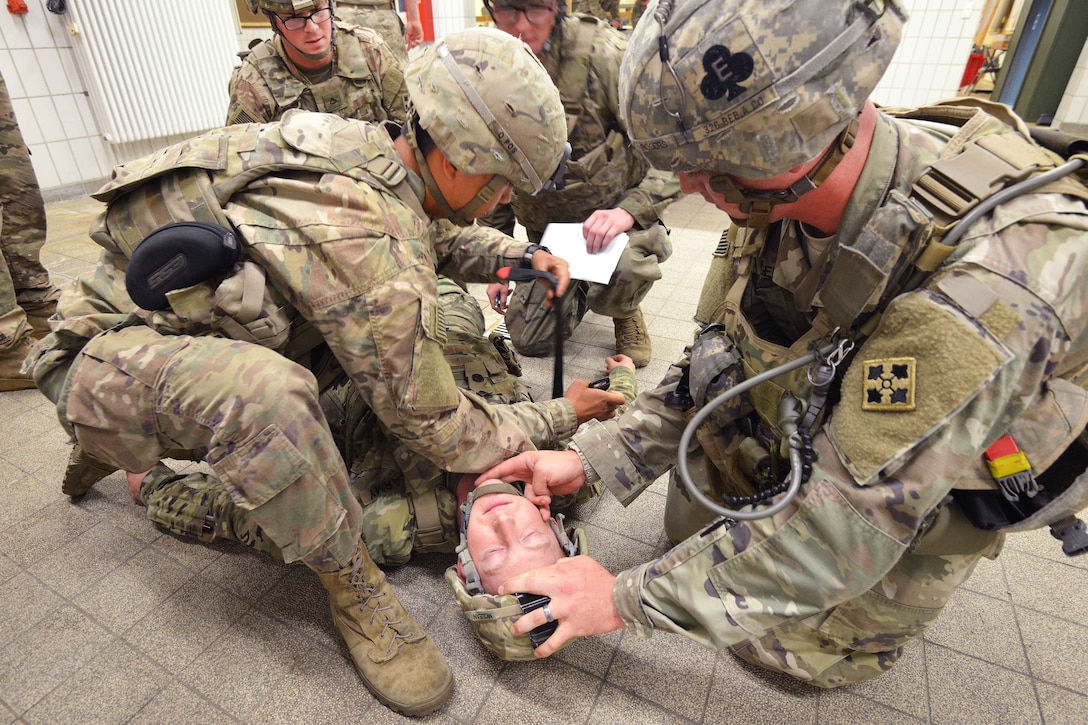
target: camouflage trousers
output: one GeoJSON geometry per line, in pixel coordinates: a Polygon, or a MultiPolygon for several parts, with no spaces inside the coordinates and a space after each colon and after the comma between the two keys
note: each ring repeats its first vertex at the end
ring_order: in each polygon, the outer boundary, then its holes
{"type": "MultiPolygon", "coordinates": [[[[337,446],[335,459],[346,460],[349,473],[348,491],[358,512],[358,528],[374,562],[391,565],[406,563],[413,552],[454,551],[458,541],[453,476],[399,442],[376,419],[349,381],[322,396],[323,415],[332,425],[337,446]]],[[[140,494],[152,521],[178,535],[195,537],[205,542],[220,538],[239,541],[280,558],[281,542],[267,531],[258,509],[243,504],[236,496],[221,494],[225,489],[214,476],[199,472],[177,475],[164,468],[165,474],[147,476],[140,494]]],[[[448,341],[444,349],[458,385],[494,403],[511,403],[531,400],[527,388],[507,370],[507,365],[484,335],[484,317],[476,300],[454,281],[440,276],[438,289],[448,341]]]]}
{"type": "Polygon", "coordinates": [[[39,256],[46,239],[46,219],[44,203],[26,144],[20,131],[4,81],[0,77],[0,355],[19,345],[30,332],[27,313],[36,311],[41,318],[49,316],[59,293],[52,284],[39,256]]]}
{"type": "Polygon", "coordinates": [[[906,644],[923,635],[926,628],[936,620],[956,588],[968,579],[982,557],[995,558],[1005,538],[1000,534],[990,534],[990,546],[984,551],[961,555],[930,555],[908,554],[872,589],[855,599],[800,621],[791,620],[759,636],[732,647],[731,651],[741,659],[767,669],[779,671],[818,687],[833,688],[872,679],[891,669],[899,659],[906,644]]]}
{"type": "Polygon", "coordinates": [[[403,64],[407,62],[408,52],[405,36],[405,25],[398,12],[392,9],[392,2],[385,5],[355,4],[340,0],[336,5],[336,15],[341,21],[369,28],[381,35],[403,64]]]}
{"type": "MultiPolygon", "coordinates": [[[[672,247],[666,229],[659,223],[647,229],[628,232],[629,242],[621,256],[609,284],[603,284],[572,280],[562,301],[564,340],[570,336],[589,310],[606,317],[625,319],[635,315],[654,282],[661,278],[660,265],[671,255],[672,247]]],[[[538,356],[551,354],[554,347],[556,316],[553,311],[543,306],[546,292],[542,285],[519,284],[510,298],[505,316],[507,328],[516,349],[525,355],[538,356]]],[[[529,240],[538,244],[543,233],[527,229],[529,240]]]]}
{"type": "MultiPolygon", "coordinates": [[[[371,558],[380,565],[405,564],[415,552],[454,552],[459,540],[454,491],[458,475],[448,473],[400,443],[376,419],[350,382],[322,394],[321,401],[341,455],[347,463],[351,492],[362,508],[359,527],[371,558]]],[[[237,504],[213,476],[198,472],[179,475],[161,466],[146,477],[140,494],[150,520],[174,533],[207,542],[220,538],[238,541],[282,559],[280,549],[264,530],[252,509],[237,504]]],[[[532,401],[527,387],[507,369],[504,360],[484,335],[484,318],[476,300],[452,280],[440,276],[438,286],[447,335],[446,355],[458,386],[495,404],[532,401]]],[[[630,368],[612,370],[610,390],[622,392],[629,402],[637,395],[637,382],[630,368]]],[[[576,501],[574,496],[553,499],[553,510],[560,510],[576,501]]]]}
{"type": "Polygon", "coordinates": [[[361,508],[351,491],[346,471],[318,401],[317,383],[311,372],[276,353],[251,343],[213,337],[165,336],[140,325],[100,333],[87,344],[73,362],[57,402],[59,414],[86,453],[127,472],[151,469],[171,449],[200,451],[215,475],[190,473],[195,491],[210,486],[227,493],[232,504],[245,512],[288,562],[300,560],[318,571],[336,570],[349,562],[359,543],[361,508]]]}

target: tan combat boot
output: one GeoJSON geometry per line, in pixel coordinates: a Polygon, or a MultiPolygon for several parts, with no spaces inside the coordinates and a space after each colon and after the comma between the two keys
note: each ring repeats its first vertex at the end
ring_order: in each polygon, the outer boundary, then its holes
{"type": "Polygon", "coordinates": [[[48,320],[56,311],[57,304],[56,300],[51,300],[42,305],[25,310],[28,324],[32,327],[31,336],[35,339],[39,339],[50,333],[51,329],[48,320]]]}
{"type": "Polygon", "coordinates": [[[30,337],[25,337],[22,341],[10,349],[0,353],[0,391],[12,391],[35,388],[34,378],[28,373],[22,373],[20,369],[26,357],[31,351],[33,344],[30,337]]]}
{"type": "Polygon", "coordinates": [[[75,499],[84,495],[99,481],[120,469],[96,459],[85,452],[78,443],[73,446],[64,475],[62,483],[62,492],[75,499]]]}
{"type": "Polygon", "coordinates": [[[626,355],[632,358],[635,366],[639,368],[646,366],[650,360],[651,354],[651,342],[640,308],[634,315],[628,318],[613,318],[614,323],[617,353],[626,355]]]}
{"type": "Polygon", "coordinates": [[[363,682],[379,701],[394,711],[411,716],[424,716],[440,708],[451,696],[453,685],[452,673],[443,656],[414,618],[397,599],[384,574],[371,559],[364,545],[361,544],[351,564],[336,572],[317,572],[328,593],[333,622],[344,639],[363,682]]]}

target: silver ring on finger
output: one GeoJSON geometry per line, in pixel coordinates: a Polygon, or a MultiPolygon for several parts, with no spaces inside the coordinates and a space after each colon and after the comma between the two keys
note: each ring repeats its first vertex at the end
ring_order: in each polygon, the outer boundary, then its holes
{"type": "Polygon", "coordinates": [[[555,618],[551,612],[549,604],[545,604],[542,609],[547,623],[551,623],[555,621],[555,618]]]}

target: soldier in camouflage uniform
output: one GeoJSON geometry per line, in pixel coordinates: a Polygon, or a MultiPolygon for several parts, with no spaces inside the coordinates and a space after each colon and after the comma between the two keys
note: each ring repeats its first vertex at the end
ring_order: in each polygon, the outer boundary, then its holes
{"type": "Polygon", "coordinates": [[[620,0],[571,0],[571,13],[590,15],[604,21],[613,27],[619,29],[622,25],[619,12],[620,8],[620,0]]]}
{"type": "Polygon", "coordinates": [[[53,314],[59,294],[39,260],[40,251],[46,240],[46,218],[44,204],[27,147],[18,126],[5,82],[0,76],[0,391],[10,391],[35,387],[32,378],[19,369],[32,346],[32,339],[48,333],[47,319],[53,314]]]}
{"type": "MultiPolygon", "coordinates": [[[[103,250],[97,270],[74,283],[60,302],[49,334],[27,361],[40,390],[56,404],[61,422],[86,454],[108,466],[132,472],[149,470],[173,448],[202,457],[225,492],[254,519],[287,561],[301,561],[314,570],[329,593],[332,617],[364,682],[382,703],[400,712],[420,716],[441,707],[452,691],[452,674],[438,650],[399,602],[360,541],[361,511],[318,399],[321,390],[346,375],[390,433],[443,469],[475,472],[520,450],[557,443],[592,415],[605,416],[624,401],[620,394],[588,389],[578,399],[495,406],[457,387],[442,353],[442,310],[437,303],[437,266],[478,281],[489,279],[498,267],[520,264],[528,250],[523,243],[442,245],[428,235],[430,216],[447,216],[464,225],[510,195],[512,184],[528,192],[545,187],[559,165],[566,140],[561,103],[541,65],[523,45],[492,29],[469,29],[425,50],[406,70],[414,110],[403,131],[324,114],[293,111],[275,124],[228,126],[119,167],[96,197],[108,205],[91,230],[103,250]],[[198,249],[241,249],[241,259],[215,269],[198,249]],[[146,307],[138,307],[127,290],[139,290],[146,307]]],[[[560,293],[569,279],[564,262],[538,250],[528,263],[557,276],[560,293]]]]}
{"type": "Polygon", "coordinates": [[[402,19],[396,8],[396,3],[390,0],[337,0],[336,11],[337,18],[345,22],[370,28],[381,34],[386,41],[403,62],[407,62],[408,51],[423,42],[424,34],[418,7],[418,0],[404,0],[406,20],[402,19]]]}
{"type": "MultiPolygon", "coordinates": [[[[352,491],[362,507],[361,523],[362,537],[373,560],[380,565],[406,564],[413,553],[454,552],[458,542],[456,489],[460,476],[445,471],[392,436],[366,403],[350,380],[323,395],[321,404],[348,469],[352,491]]],[[[264,534],[250,510],[236,505],[214,478],[200,473],[180,474],[161,464],[130,488],[135,498],[146,505],[149,519],[177,535],[194,537],[207,543],[221,538],[238,541],[282,559],[280,548],[264,534]]],[[[530,392],[511,368],[517,362],[504,358],[484,334],[484,317],[476,300],[454,281],[440,276],[438,284],[439,303],[446,326],[443,351],[458,386],[494,405],[532,402],[530,392]]],[[[634,368],[629,358],[618,356],[606,360],[610,391],[622,393],[628,403],[638,394],[634,368]]],[[[570,497],[565,501],[553,500],[553,508],[560,512],[576,498],[570,497]]],[[[572,389],[584,388],[586,381],[574,381],[572,389]]]]}
{"type": "Polygon", "coordinates": [[[638,24],[646,10],[650,0],[634,0],[631,17],[631,29],[633,30],[638,24]]]}
{"type": "Polygon", "coordinates": [[[407,92],[402,71],[406,58],[398,56],[376,32],[367,28],[345,25],[333,20],[331,3],[327,0],[253,0],[254,10],[259,7],[268,17],[275,35],[252,49],[233,72],[228,87],[230,99],[226,124],[278,121],[287,110],[297,109],[330,113],[343,117],[367,121],[391,120],[401,125],[406,117],[407,92]]]}
{"type": "MultiPolygon", "coordinates": [[[[634,144],[655,166],[677,170],[685,193],[699,193],[736,222],[714,255],[696,315],[703,331],[656,391],[645,394],[617,420],[590,424],[575,436],[569,452],[526,453],[481,476],[530,481],[532,494],[569,492],[598,477],[625,504],[675,464],[686,424],[710,399],[750,382],[702,418],[687,450],[699,492],[730,495],[732,518],[700,514],[673,480],[667,506],[666,531],[681,543],[659,559],[614,576],[585,556],[506,582],[506,589],[548,595],[560,630],[536,652],[547,656],[569,637],[628,627],[643,635],[670,630],[818,686],[835,687],[877,676],[894,666],[906,643],[920,636],[983,557],[996,558],[1004,540],[996,516],[1012,506],[1026,522],[1081,486],[1073,512],[1085,504],[1083,472],[1088,411],[1088,189],[1068,176],[1010,198],[996,197],[954,233],[944,234],[978,197],[957,198],[953,189],[998,189],[1010,175],[1019,178],[1052,169],[1062,161],[1030,140],[1027,127],[1005,107],[989,104],[999,119],[965,99],[927,109],[885,114],[867,100],[897,47],[905,14],[899,2],[661,0],[633,34],[619,89],[634,144]],[[1017,442],[1041,491],[1034,497],[1010,497],[994,463],[993,445],[1007,433],[1017,442]],[[752,502],[770,484],[782,480],[780,453],[786,445],[806,452],[789,474],[801,483],[797,497],[780,497],[770,517],[757,518],[752,502]],[[766,380],[752,376],[793,359],[802,362],[814,344],[834,340],[815,364],[766,380]]],[[[544,617],[533,611],[515,625],[515,634],[542,624],[544,617]]]]}
{"type": "MultiPolygon", "coordinates": [[[[568,134],[573,150],[562,192],[533,195],[515,193],[511,209],[532,242],[539,243],[549,222],[582,222],[588,250],[601,251],[617,233],[628,232],[630,239],[609,285],[578,282],[564,299],[564,333],[570,335],[588,310],[614,319],[617,352],[630,356],[639,368],[649,363],[652,348],[639,305],[661,273],[659,266],[671,254],[671,245],[659,215],[680,193],[674,174],[650,169],[642,159],[631,152],[625,125],[619,115],[617,88],[620,62],[627,46],[626,36],[591,16],[565,16],[556,0],[540,4],[519,0],[485,2],[498,28],[523,39],[541,59],[560,92],[567,115],[568,134]]],[[[501,300],[492,306],[503,315],[516,349],[534,357],[553,352],[555,316],[542,305],[545,290],[539,285],[523,284],[508,299],[506,286],[489,290],[488,300],[501,300]]],[[[514,219],[493,217],[488,222],[512,234],[514,219]]]]}

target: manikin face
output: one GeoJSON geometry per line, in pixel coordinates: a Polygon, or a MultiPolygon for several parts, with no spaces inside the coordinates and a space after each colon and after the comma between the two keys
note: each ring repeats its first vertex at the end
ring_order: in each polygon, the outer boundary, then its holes
{"type": "Polygon", "coordinates": [[[332,13],[328,2],[322,2],[317,10],[307,13],[292,16],[276,15],[273,21],[279,34],[283,36],[285,52],[293,63],[308,70],[318,70],[326,66],[331,61],[332,45],[332,13]],[[300,29],[290,29],[286,26],[296,26],[300,21],[304,21],[300,29]],[[309,58],[301,53],[310,54],[309,58]]]}
{"type": "Polygon", "coordinates": [[[538,57],[543,51],[544,46],[551,34],[556,22],[558,7],[554,0],[550,2],[540,2],[532,5],[506,6],[495,6],[492,11],[497,27],[504,32],[519,38],[529,46],[538,57]]]}
{"type": "Polygon", "coordinates": [[[565,555],[544,514],[525,497],[504,493],[494,493],[482,496],[473,502],[466,535],[469,554],[480,576],[483,589],[489,593],[497,593],[499,586],[515,575],[553,564],[565,555]]]}

